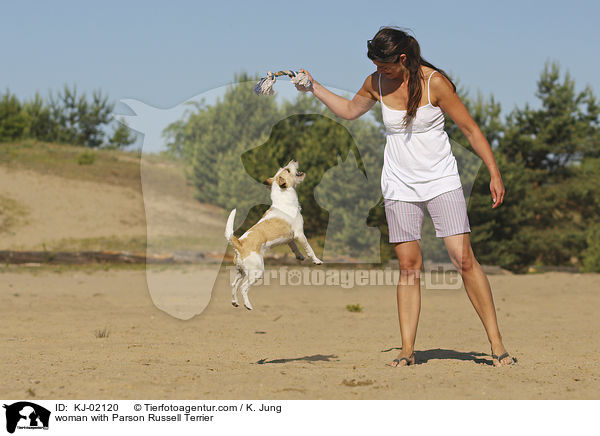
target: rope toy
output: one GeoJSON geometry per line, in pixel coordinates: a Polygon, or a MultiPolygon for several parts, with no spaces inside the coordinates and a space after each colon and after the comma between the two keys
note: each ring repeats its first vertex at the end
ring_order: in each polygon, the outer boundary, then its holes
{"type": "Polygon", "coordinates": [[[276,77],[286,75],[291,78],[291,83],[300,85],[308,88],[312,88],[312,84],[305,73],[289,70],[283,70],[275,72],[268,71],[267,77],[261,78],[254,88],[255,93],[258,95],[274,95],[273,86],[276,81],[276,77]]]}

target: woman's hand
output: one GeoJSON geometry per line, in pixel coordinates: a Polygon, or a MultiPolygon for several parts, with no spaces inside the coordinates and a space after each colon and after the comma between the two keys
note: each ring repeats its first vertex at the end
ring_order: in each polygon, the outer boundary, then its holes
{"type": "Polygon", "coordinates": [[[304,73],[308,78],[311,82],[312,86],[308,87],[303,86],[296,84],[295,85],[295,86],[298,91],[305,92],[309,92],[313,91],[314,87],[314,85],[316,82],[313,78],[305,69],[302,69],[298,72],[304,73]]]}
{"type": "Polygon", "coordinates": [[[505,193],[505,189],[500,174],[491,177],[490,189],[492,196],[493,204],[492,208],[496,208],[500,206],[503,202],[504,197],[505,193]]]}

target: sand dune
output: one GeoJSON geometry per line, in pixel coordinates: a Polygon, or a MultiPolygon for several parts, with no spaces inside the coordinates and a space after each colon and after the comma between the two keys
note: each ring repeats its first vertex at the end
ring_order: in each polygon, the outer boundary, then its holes
{"type": "MultiPolygon", "coordinates": [[[[12,219],[10,227],[0,232],[0,249],[27,250],[109,249],[144,250],[147,236],[150,244],[167,250],[186,249],[196,249],[206,252],[215,243],[213,230],[222,227],[220,208],[200,204],[194,200],[191,187],[186,185],[183,175],[160,163],[147,163],[148,182],[136,189],[129,187],[95,181],[79,180],[21,168],[0,167],[0,198],[19,211],[19,216],[12,219]],[[130,240],[138,240],[136,244],[131,245],[130,240]],[[168,185],[166,190],[164,182],[166,178],[168,185]]],[[[2,210],[4,216],[16,213],[10,210],[2,210]]],[[[219,230],[219,246],[224,244],[219,230]]]]}
{"type": "Polygon", "coordinates": [[[142,199],[139,193],[131,189],[85,181],[76,181],[53,175],[41,175],[37,172],[19,169],[15,170],[0,166],[0,194],[16,201],[27,209],[28,213],[23,224],[1,235],[3,249],[43,249],[42,244],[50,246],[56,241],[67,238],[89,238],[145,234],[145,219],[142,199]]]}

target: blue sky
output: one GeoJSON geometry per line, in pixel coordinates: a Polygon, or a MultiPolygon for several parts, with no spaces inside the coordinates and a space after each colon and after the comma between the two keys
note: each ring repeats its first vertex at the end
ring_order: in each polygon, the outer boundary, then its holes
{"type": "Polygon", "coordinates": [[[503,2],[449,1],[408,2],[379,0],[374,3],[350,1],[310,1],[228,2],[126,2],[106,1],[93,3],[69,1],[41,2],[3,2],[0,18],[0,39],[3,43],[0,86],[23,98],[30,98],[38,90],[45,98],[50,90],[57,91],[65,84],[77,84],[79,91],[103,90],[115,102],[123,98],[133,98],[159,108],[169,108],[197,95],[232,82],[234,73],[242,70],[263,75],[269,70],[305,68],[325,86],[355,92],[375,67],[366,56],[366,40],[371,38],[382,25],[395,25],[411,29],[421,46],[423,57],[446,71],[474,96],[479,89],[485,97],[493,94],[502,105],[503,114],[527,102],[536,107],[536,82],[546,60],[559,61],[562,72],[569,71],[580,91],[587,83],[600,96],[600,60],[597,55],[600,39],[597,23],[600,7],[595,1],[507,1],[503,2]]]}

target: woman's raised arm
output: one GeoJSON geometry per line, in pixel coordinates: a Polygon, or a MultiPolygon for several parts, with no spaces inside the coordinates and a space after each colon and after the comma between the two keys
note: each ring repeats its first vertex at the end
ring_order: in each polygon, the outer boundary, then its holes
{"type": "Polygon", "coordinates": [[[358,118],[370,110],[376,102],[371,90],[372,89],[371,76],[367,78],[351,101],[330,91],[319,83],[305,70],[301,69],[300,71],[307,75],[312,83],[312,88],[307,88],[296,84],[296,87],[299,91],[306,92],[310,91],[336,115],[341,118],[351,120],[358,118]]]}

